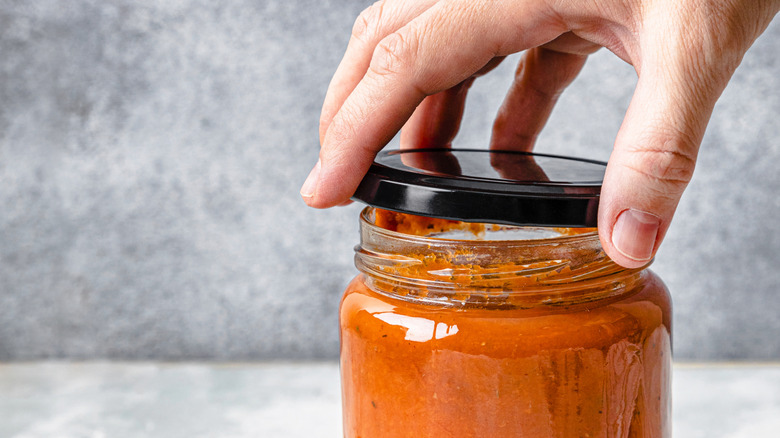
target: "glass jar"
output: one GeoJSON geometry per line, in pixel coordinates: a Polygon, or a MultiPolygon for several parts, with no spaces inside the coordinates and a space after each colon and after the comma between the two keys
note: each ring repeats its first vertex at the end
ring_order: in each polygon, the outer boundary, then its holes
{"type": "Polygon", "coordinates": [[[407,232],[395,222],[390,224],[372,208],[365,208],[360,217],[361,244],[356,248],[356,265],[360,273],[347,288],[340,306],[341,361],[344,431],[345,438],[440,437],[671,437],[670,387],[671,367],[671,304],[668,292],[660,279],[647,269],[623,269],[604,254],[595,230],[560,229],[480,225],[405,216],[407,232]]]}

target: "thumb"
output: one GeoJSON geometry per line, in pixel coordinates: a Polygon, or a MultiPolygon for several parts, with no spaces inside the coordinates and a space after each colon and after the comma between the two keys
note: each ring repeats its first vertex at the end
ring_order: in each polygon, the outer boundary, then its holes
{"type": "Polygon", "coordinates": [[[728,78],[716,77],[712,69],[698,74],[700,66],[688,59],[677,62],[667,59],[660,62],[643,64],[635,92],[619,132],[607,167],[602,190],[598,217],[600,238],[604,249],[615,262],[627,268],[636,268],[647,264],[654,256],[667,231],[681,197],[693,174],[699,146],[716,100],[723,90],[728,78]]]}

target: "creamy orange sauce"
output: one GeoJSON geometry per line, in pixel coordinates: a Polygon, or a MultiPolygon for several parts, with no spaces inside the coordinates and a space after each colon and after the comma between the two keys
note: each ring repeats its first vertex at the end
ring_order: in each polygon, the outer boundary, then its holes
{"type": "Polygon", "coordinates": [[[375,209],[375,224],[380,227],[392,231],[396,231],[401,233],[422,236],[442,232],[456,230],[465,230],[470,231],[477,235],[484,232],[485,228],[485,224],[477,223],[470,223],[451,220],[419,216],[380,209],[375,209]]]}
{"type": "MultiPolygon", "coordinates": [[[[345,292],[340,311],[342,384],[344,404],[344,433],[346,438],[469,437],[644,437],[661,438],[670,436],[671,309],[668,294],[662,283],[650,271],[643,271],[622,294],[594,300],[573,300],[564,306],[540,302],[532,306],[505,305],[494,308],[478,304],[456,308],[420,302],[408,296],[425,296],[425,292],[404,290],[359,274],[345,292]]],[[[439,264],[401,273],[414,279],[445,269],[461,270],[449,280],[473,294],[517,290],[540,280],[533,275],[518,283],[494,284],[476,267],[449,264],[445,256],[429,262],[439,264]]],[[[429,231],[460,227],[461,223],[377,212],[376,223],[395,231],[425,236],[429,231]]],[[[558,270],[539,275],[561,275],[558,270]]],[[[598,296],[598,291],[589,291],[590,296],[598,296]]]]}
{"type": "MultiPolygon", "coordinates": [[[[375,215],[375,224],[382,228],[392,231],[419,236],[425,236],[430,234],[456,230],[469,231],[478,236],[484,233],[487,228],[497,228],[502,226],[480,223],[464,222],[460,221],[420,216],[380,209],[374,209],[375,215]]],[[[575,235],[594,232],[597,228],[551,228],[562,236],[575,235]]]]}

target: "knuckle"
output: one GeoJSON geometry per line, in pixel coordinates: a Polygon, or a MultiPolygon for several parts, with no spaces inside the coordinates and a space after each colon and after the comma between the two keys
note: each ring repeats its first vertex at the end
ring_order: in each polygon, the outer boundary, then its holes
{"type": "Polygon", "coordinates": [[[404,35],[400,32],[394,32],[383,39],[376,47],[369,68],[372,72],[380,76],[385,76],[400,73],[407,70],[412,66],[415,56],[415,51],[413,46],[412,39],[404,35]]]}
{"type": "Polygon", "coordinates": [[[676,19],[682,24],[671,30],[669,36],[686,54],[685,63],[690,70],[686,73],[698,80],[707,80],[713,86],[717,85],[725,87],[725,84],[742,61],[743,55],[765,27],[765,21],[761,14],[754,12],[758,2],[745,2],[729,0],[718,1],[690,2],[687,7],[682,4],[675,6],[681,10],[676,19]],[[697,23],[691,27],[689,23],[697,23]]]}
{"type": "Polygon", "coordinates": [[[342,108],[339,113],[334,119],[328,131],[329,140],[331,144],[345,144],[352,140],[358,136],[357,130],[365,118],[360,114],[359,109],[349,108],[342,108]]]}
{"type": "Polygon", "coordinates": [[[371,39],[373,35],[377,34],[383,17],[384,7],[384,0],[379,0],[361,12],[355,22],[352,29],[352,38],[362,41],[367,41],[371,39]]]}
{"type": "Polygon", "coordinates": [[[541,99],[549,101],[554,101],[558,99],[563,92],[563,88],[558,86],[558,83],[544,83],[537,78],[523,78],[521,81],[527,90],[537,96],[541,99]]]}
{"type": "Polygon", "coordinates": [[[637,148],[630,151],[630,155],[627,165],[630,169],[653,181],[665,193],[677,194],[682,192],[692,178],[695,167],[697,144],[678,136],[668,136],[661,141],[653,141],[656,146],[650,147],[637,148]]]}

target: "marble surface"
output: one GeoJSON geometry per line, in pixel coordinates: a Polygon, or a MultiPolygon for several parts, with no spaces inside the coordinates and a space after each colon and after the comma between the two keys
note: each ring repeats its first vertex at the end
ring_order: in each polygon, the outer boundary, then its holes
{"type": "MultiPolygon", "coordinates": [[[[264,438],[336,438],[340,436],[340,398],[338,365],[332,362],[316,363],[205,364],[201,363],[39,363],[0,364],[0,438],[127,438],[134,437],[197,438],[201,437],[264,438]]],[[[722,364],[702,365],[684,364],[675,366],[673,383],[674,435],[681,438],[776,438],[780,427],[780,363],[744,365],[722,364]]]]}
{"type": "MultiPolygon", "coordinates": [[[[318,116],[327,85],[342,55],[356,15],[375,0],[70,0],[0,0],[0,360],[263,360],[336,359],[338,352],[337,306],[344,287],[355,273],[353,248],[357,241],[357,205],[325,211],[306,209],[297,192],[318,154],[318,116]]],[[[689,360],[779,360],[780,258],[780,140],[780,18],[752,46],[716,107],[703,143],[696,172],[653,267],[667,283],[675,299],[675,354],[689,360]]],[[[634,70],[605,49],[593,55],[578,78],[562,96],[538,142],[538,151],[607,159],[637,79],[634,70]]],[[[510,85],[518,58],[514,55],[472,86],[457,146],[487,147],[493,118],[510,85]]]]}

